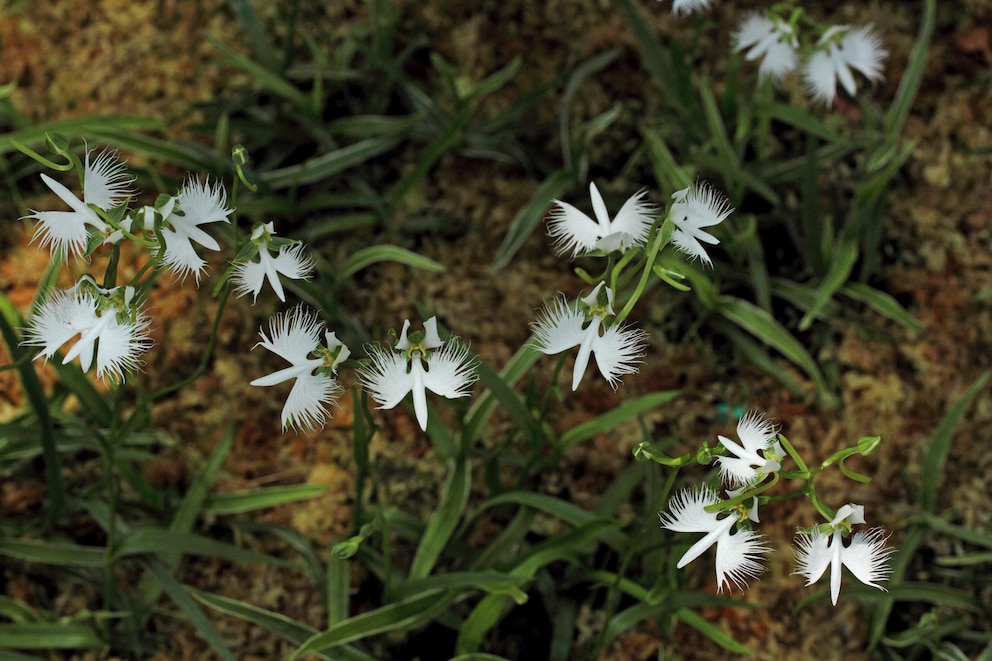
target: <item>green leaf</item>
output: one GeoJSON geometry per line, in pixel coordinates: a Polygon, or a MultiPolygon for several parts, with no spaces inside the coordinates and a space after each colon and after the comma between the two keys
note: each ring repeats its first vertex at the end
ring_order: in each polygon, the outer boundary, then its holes
{"type": "Polygon", "coordinates": [[[718,310],[725,317],[770,346],[774,348],[799,367],[813,380],[822,395],[827,395],[827,388],[819,369],[815,362],[798,341],[767,312],[744,300],[722,294],[718,299],[718,310]]]}
{"type": "Polygon", "coordinates": [[[224,542],[198,535],[154,528],[140,528],[132,532],[122,539],[114,555],[115,559],[138,555],[154,555],[161,554],[165,557],[170,558],[179,555],[193,555],[219,558],[238,563],[253,563],[266,564],[285,568],[300,569],[297,564],[277,557],[243,548],[224,542]]]}
{"type": "Polygon", "coordinates": [[[753,655],[752,651],[739,643],[719,627],[711,623],[687,608],[681,608],[676,611],[676,617],[680,620],[699,631],[712,641],[735,653],[748,656],[753,655]]]}
{"type": "Polygon", "coordinates": [[[923,327],[921,323],[901,306],[892,296],[863,283],[849,282],[840,289],[840,293],[867,305],[876,311],[914,331],[920,331],[923,327]]]}
{"type": "Polygon", "coordinates": [[[561,436],[557,443],[558,451],[563,451],[584,440],[613,428],[624,421],[642,414],[653,408],[666,404],[681,395],[681,391],[661,391],[652,393],[624,402],[620,405],[595,418],[570,429],[561,436]]]}
{"type": "Polygon", "coordinates": [[[233,50],[218,40],[208,35],[207,39],[221,54],[225,60],[243,70],[261,86],[292,103],[298,110],[311,115],[313,110],[309,97],[303,92],[284,78],[264,65],[254,61],[250,58],[233,50]]]}
{"type": "Polygon", "coordinates": [[[259,489],[215,494],[207,497],[202,506],[202,512],[217,515],[242,513],[259,509],[278,506],[292,502],[314,498],[326,492],[328,487],[324,485],[314,484],[298,484],[259,489]]]}
{"type": "Polygon", "coordinates": [[[372,138],[311,158],[301,163],[263,173],[258,176],[259,181],[275,190],[319,182],[330,178],[350,168],[361,164],[394,148],[399,142],[399,138],[392,136],[372,138]]]}
{"type": "Polygon", "coordinates": [[[498,399],[503,408],[510,417],[515,427],[531,441],[537,443],[544,435],[540,425],[519,395],[484,361],[477,359],[476,364],[476,370],[480,380],[492,395],[498,399]]]}
{"type": "Polygon", "coordinates": [[[187,619],[220,657],[225,661],[235,661],[234,657],[229,650],[220,634],[190,596],[176,580],[161,561],[155,557],[148,557],[141,562],[160,583],[163,589],[177,606],[181,609],[187,619]]]}
{"type": "Polygon", "coordinates": [[[322,651],[377,634],[389,632],[401,632],[421,626],[431,621],[441,612],[447,608],[454,599],[455,595],[447,593],[429,595],[408,600],[401,600],[371,611],[352,617],[322,632],[316,634],[303,643],[297,651],[291,656],[291,660],[299,659],[306,654],[322,651]]]}
{"type": "Polygon", "coordinates": [[[830,260],[828,270],[817,292],[814,303],[801,320],[798,326],[800,331],[806,331],[822,310],[831,300],[835,292],[843,286],[848,278],[858,257],[858,246],[855,240],[845,240],[834,250],[830,260]]]}
{"type": "Polygon", "coordinates": [[[442,264],[404,248],[392,245],[377,245],[359,250],[346,260],[338,269],[337,276],[342,280],[347,278],[375,263],[386,261],[390,261],[403,264],[431,272],[443,272],[445,268],[442,264]]]}
{"type": "Polygon", "coordinates": [[[0,538],[0,555],[27,561],[40,563],[74,567],[103,567],[106,562],[106,553],[104,548],[85,546],[67,542],[59,542],[6,538],[0,538]]]}
{"type": "Polygon", "coordinates": [[[921,468],[920,500],[922,509],[926,512],[933,512],[936,505],[937,490],[943,475],[944,464],[952,442],[954,433],[965,413],[980,390],[984,387],[992,372],[986,371],[972,384],[961,398],[953,405],[932,435],[927,447],[921,468]]]}
{"type": "Polygon", "coordinates": [[[464,513],[471,486],[470,471],[468,458],[454,460],[442,500],[438,508],[432,515],[416,552],[410,572],[410,579],[425,578],[432,570],[464,513]]]}
{"type": "Polygon", "coordinates": [[[53,623],[17,624],[0,624],[0,648],[29,649],[93,649],[103,647],[104,643],[90,626],[79,623],[54,622],[53,623]]]}
{"type": "Polygon", "coordinates": [[[547,215],[549,206],[553,200],[563,195],[574,182],[574,174],[563,170],[557,170],[546,178],[537,189],[526,206],[519,211],[512,221],[490,269],[491,273],[496,273],[506,266],[521,247],[547,215]]]}
{"type": "MultiPolygon", "coordinates": [[[[487,390],[473,402],[467,413],[462,435],[462,442],[464,447],[470,447],[481,432],[482,428],[495,408],[499,400],[493,392],[487,390]]],[[[533,347],[529,339],[513,356],[500,373],[500,380],[510,389],[533,365],[543,354],[533,347]]]]}
{"type": "MultiPolygon", "coordinates": [[[[252,623],[298,645],[313,637],[317,632],[314,628],[294,620],[282,614],[273,612],[235,599],[188,588],[193,597],[205,605],[217,611],[252,623]]],[[[330,661],[372,661],[373,657],[350,647],[341,646],[333,657],[319,652],[313,652],[318,658],[330,661]]]]}
{"type": "Polygon", "coordinates": [[[506,595],[511,597],[518,603],[524,603],[527,595],[519,589],[527,580],[518,576],[490,571],[485,572],[456,572],[430,575],[421,579],[407,581],[393,590],[393,596],[397,598],[411,598],[438,591],[461,590],[466,589],[506,595]]]}
{"type": "Polygon", "coordinates": [[[791,125],[808,134],[813,135],[830,143],[846,145],[850,142],[808,113],[801,109],[791,105],[773,104],[770,109],[770,114],[773,118],[791,125]]]}

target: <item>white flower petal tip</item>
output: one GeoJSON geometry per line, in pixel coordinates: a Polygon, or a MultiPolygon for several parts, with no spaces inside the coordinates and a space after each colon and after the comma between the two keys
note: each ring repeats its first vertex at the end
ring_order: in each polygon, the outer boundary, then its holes
{"type": "Polygon", "coordinates": [[[776,472],[781,469],[781,462],[784,458],[784,451],[776,438],[776,430],[772,421],[764,419],[762,415],[756,412],[750,412],[739,420],[736,433],[741,441],[740,445],[724,436],[718,436],[718,441],[731,454],[717,457],[715,460],[719,467],[723,481],[729,488],[738,489],[754,484],[766,475],[776,472]]]}
{"type": "Polygon", "coordinates": [[[308,431],[322,428],[330,416],[326,407],[334,403],[337,396],[343,389],[334,377],[338,365],[350,356],[350,350],[337,339],[335,333],[326,332],[324,346],[319,342],[323,325],[316,312],[307,310],[303,305],[298,305],[286,313],[278,314],[271,318],[268,335],[260,329],[261,340],[258,344],[286,360],[290,366],[249,382],[254,386],[272,386],[291,379],[295,380],[281,414],[282,429],[292,428],[298,431],[308,431]]]}
{"type": "Polygon", "coordinates": [[[588,365],[590,357],[594,356],[599,371],[615,390],[618,386],[623,375],[637,373],[639,363],[645,352],[647,335],[645,331],[615,324],[605,325],[604,320],[615,315],[612,308],[613,292],[601,282],[590,295],[570,305],[565,298],[555,300],[539,312],[535,321],[531,323],[533,338],[532,345],[544,354],[553,355],[574,347],[579,347],[573,370],[572,391],[576,390],[588,365]]]}
{"type": "Polygon", "coordinates": [[[202,226],[219,222],[230,222],[228,217],[234,210],[226,206],[226,192],[221,183],[212,186],[208,180],[202,182],[189,178],[176,197],[172,198],[159,210],[165,220],[162,230],[166,245],[161,259],[182,279],[193,273],[198,283],[207,263],[197,253],[194,243],[213,251],[220,250],[220,245],[202,226]]]}
{"type": "Polygon", "coordinates": [[[98,378],[118,383],[123,382],[127,373],[137,370],[142,364],[141,356],[153,345],[148,330],[152,320],[131,303],[134,293],[133,287],[118,287],[108,290],[91,285],[83,287],[81,282],[71,289],[54,291],[29,320],[22,345],[40,347],[41,351],[36,358],[50,359],[63,345],[77,337],[75,342],[64,355],[62,363],[66,364],[78,357],[83,371],[88,372],[95,358],[98,378]]]}
{"type": "Polygon", "coordinates": [[[358,369],[360,380],[380,409],[393,409],[408,393],[412,393],[415,414],[422,431],[426,431],[428,419],[426,391],[451,399],[468,397],[478,377],[474,360],[465,346],[453,339],[441,340],[436,327],[436,316],[424,322],[424,332],[409,333],[410,321],[405,321],[399,340],[391,351],[375,344],[368,347],[370,363],[358,369]]]}
{"type": "Polygon", "coordinates": [[[273,239],[272,223],[257,226],[253,231],[252,241],[257,248],[258,261],[244,260],[235,266],[232,277],[236,295],[240,297],[252,293],[254,303],[266,280],[280,300],[285,302],[285,293],[280,279],[280,275],[290,279],[309,279],[315,264],[314,259],[306,251],[304,244],[280,239],[273,239]],[[270,251],[278,245],[278,252],[274,257],[270,251]]]}
{"type": "Polygon", "coordinates": [[[678,16],[683,14],[687,14],[704,11],[710,7],[712,0],[673,0],[672,14],[678,16]]]}
{"type": "Polygon", "coordinates": [[[809,57],[802,71],[808,93],[814,100],[822,102],[831,107],[836,95],[836,88],[838,79],[849,95],[855,96],[857,89],[852,69],[859,71],[872,83],[882,79],[882,62],[889,54],[882,46],[881,40],[870,25],[852,30],[846,26],[834,26],[826,30],[818,42],[817,50],[809,57]]]}
{"type": "Polygon", "coordinates": [[[751,530],[734,525],[750,517],[738,508],[730,512],[707,512],[706,507],[720,503],[720,498],[706,486],[693,490],[684,490],[672,498],[669,505],[670,511],[659,514],[662,527],[676,532],[705,533],[703,537],[693,544],[678,561],[677,568],[681,568],[696,559],[710,546],[716,545],[716,576],[718,592],[729,586],[734,589],[745,589],[749,580],[757,577],[765,570],[761,562],[770,549],[766,544],[764,537],[751,530]]]}
{"type": "Polygon", "coordinates": [[[90,205],[107,212],[125,202],[135,192],[129,187],[133,180],[122,163],[118,160],[116,151],[104,151],[91,164],[89,151],[85,156],[83,179],[83,199],[81,200],[66,187],[45,174],[40,175],[48,188],[70,207],[71,211],[32,211],[24,219],[33,219],[39,221],[32,239],[37,240],[42,247],[49,247],[53,257],[60,260],[80,256],[85,252],[91,231],[107,233],[110,227],[90,205]]]}
{"type": "Polygon", "coordinates": [[[559,254],[568,254],[571,260],[583,253],[599,250],[606,252],[619,251],[642,245],[646,242],[658,208],[645,200],[647,193],[646,189],[637,192],[627,200],[613,219],[609,218],[605,203],[594,183],[590,183],[590,192],[595,220],[572,205],[555,199],[548,221],[548,231],[559,254]]]}
{"type": "Polygon", "coordinates": [[[810,532],[800,532],[795,539],[796,573],[805,577],[807,586],[817,582],[829,566],[831,601],[836,606],[840,591],[842,576],[842,567],[846,567],[860,581],[868,586],[885,591],[880,583],[889,579],[892,570],[889,564],[890,556],[896,550],[885,545],[889,536],[882,528],[878,527],[853,534],[849,545],[845,546],[843,538],[853,524],[864,523],[863,506],[849,505],[840,509],[828,528],[833,528],[832,532],[824,533],[819,527],[810,532]]]}
{"type": "Polygon", "coordinates": [[[685,254],[692,260],[698,259],[706,266],[712,266],[712,262],[701,243],[715,245],[719,243],[718,239],[701,229],[717,225],[727,218],[734,211],[728,201],[713,188],[705,184],[695,184],[672,195],[674,201],[668,214],[675,227],[672,234],[672,242],[679,251],[685,254]]]}
{"type": "Polygon", "coordinates": [[[798,39],[792,26],[774,16],[770,18],[757,13],[751,13],[743,19],[733,36],[734,48],[737,52],[746,51],[745,58],[750,61],[762,58],[759,70],[760,79],[770,79],[777,83],[798,66],[798,39]]]}

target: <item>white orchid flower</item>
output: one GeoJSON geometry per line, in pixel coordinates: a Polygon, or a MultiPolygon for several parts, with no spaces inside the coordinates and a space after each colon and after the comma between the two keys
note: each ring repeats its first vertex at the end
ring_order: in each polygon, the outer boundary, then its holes
{"type": "Polygon", "coordinates": [[[88,372],[95,358],[98,378],[104,379],[108,376],[115,382],[123,382],[125,373],[141,367],[141,356],[153,344],[147,332],[151,320],[133,305],[134,287],[100,288],[90,279],[84,278],[69,290],[55,290],[30,318],[22,345],[40,347],[41,351],[35,359],[44,357],[46,362],[65,344],[78,336],[76,341],[63,357],[62,364],[67,364],[78,357],[83,371],[88,372]]]}
{"type": "Polygon", "coordinates": [[[759,76],[762,80],[770,78],[777,83],[799,65],[797,51],[799,44],[794,28],[788,23],[773,15],[767,16],[757,13],[751,13],[742,20],[733,36],[734,48],[738,52],[746,50],[745,58],[750,61],[762,58],[759,68],[759,76]]]}
{"type": "Polygon", "coordinates": [[[646,196],[646,190],[642,190],[630,197],[611,221],[603,199],[594,183],[590,183],[590,194],[596,221],[570,204],[557,200],[548,220],[549,232],[560,255],[570,253],[572,259],[582,253],[598,249],[608,252],[616,250],[624,251],[631,247],[643,245],[646,241],[658,208],[642,199],[646,196]]]}
{"type": "Polygon", "coordinates": [[[308,279],[314,266],[314,259],[305,252],[305,246],[299,242],[273,238],[275,234],[274,223],[270,222],[254,227],[250,240],[256,247],[259,261],[243,261],[236,265],[232,278],[235,284],[235,293],[239,297],[249,293],[253,294],[253,305],[266,279],[279,299],[284,302],[286,297],[280,280],[280,274],[291,279],[308,279]],[[277,244],[279,249],[274,257],[270,252],[277,244]]]}
{"type": "Polygon", "coordinates": [[[672,14],[677,16],[683,14],[687,14],[708,9],[712,1],[713,0],[673,0],[672,14]]]}
{"type": "Polygon", "coordinates": [[[601,281],[589,295],[581,299],[575,304],[569,304],[564,298],[558,299],[541,311],[531,325],[534,336],[534,346],[540,351],[551,356],[576,346],[579,347],[573,370],[572,391],[576,390],[588,365],[590,356],[594,354],[599,371],[615,390],[622,375],[636,373],[638,359],[644,355],[646,332],[619,325],[604,325],[605,318],[615,316],[612,306],[614,292],[601,281]]]}
{"type": "Polygon", "coordinates": [[[672,194],[674,201],[668,214],[676,228],[672,234],[672,242],[678,250],[686,254],[692,259],[698,259],[707,266],[712,266],[712,262],[700,242],[712,245],[719,244],[719,240],[701,229],[714,226],[726,219],[733,211],[728,201],[707,184],[695,184],[672,194]]]}
{"type": "Polygon", "coordinates": [[[676,565],[680,569],[697,558],[709,547],[716,545],[716,575],[718,592],[727,585],[742,589],[747,586],[747,581],[760,575],[763,571],[761,560],[770,551],[761,535],[739,525],[746,519],[758,523],[756,500],[752,508],[740,506],[726,513],[706,511],[706,507],[720,503],[721,499],[709,488],[704,486],[694,490],[684,490],[670,500],[670,512],[660,513],[662,527],[676,532],[705,533],[703,537],[692,545],[683,555],[676,565]]]}
{"type": "Polygon", "coordinates": [[[841,587],[842,567],[846,566],[856,578],[866,585],[885,591],[879,582],[887,580],[892,572],[888,562],[894,550],[884,545],[888,537],[883,529],[878,527],[854,534],[849,545],[844,547],[843,536],[851,532],[851,524],[865,524],[863,505],[848,504],[840,508],[829,526],[833,532],[826,534],[817,528],[811,533],[801,532],[796,539],[796,573],[805,576],[807,587],[818,581],[829,566],[830,570],[830,588],[832,604],[836,605],[841,587]]]}
{"type": "Polygon", "coordinates": [[[447,398],[459,398],[468,396],[477,377],[474,362],[470,359],[467,347],[454,340],[442,341],[438,333],[436,316],[424,322],[424,332],[418,331],[408,335],[410,320],[405,320],[399,340],[391,351],[375,345],[369,347],[370,364],[360,369],[359,376],[365,388],[382,409],[393,409],[408,393],[412,393],[415,415],[422,430],[426,432],[428,417],[426,390],[447,398]]]}
{"type": "Polygon", "coordinates": [[[875,82],[882,78],[881,65],[888,53],[882,46],[880,37],[873,30],[871,25],[852,30],[847,26],[834,26],[825,31],[818,42],[817,49],[808,59],[803,68],[803,75],[808,93],[816,100],[824,102],[830,108],[836,95],[836,84],[838,79],[850,96],[856,95],[856,85],[852,69],[859,71],[870,81],[875,82]]]}
{"type": "Polygon", "coordinates": [[[108,212],[126,201],[134,192],[129,188],[134,179],[129,176],[123,163],[117,160],[117,152],[104,150],[91,164],[88,150],[85,156],[83,176],[83,200],[79,199],[65,186],[45,174],[41,174],[41,178],[51,191],[70,207],[72,211],[31,211],[30,215],[23,217],[40,221],[31,240],[39,240],[41,247],[49,246],[53,257],[64,260],[69,256],[80,256],[85,252],[91,231],[106,233],[111,228],[92,207],[108,212]]]}
{"type": "Polygon", "coordinates": [[[254,386],[272,386],[291,379],[296,379],[281,412],[282,430],[293,427],[299,430],[310,430],[323,427],[328,416],[326,404],[331,403],[342,388],[334,377],[338,365],[349,357],[351,351],[337,339],[335,333],[326,331],[323,346],[320,341],[320,334],[324,324],[318,320],[317,312],[308,312],[303,305],[298,305],[287,313],[275,315],[270,321],[269,336],[260,330],[262,341],[255,345],[264,347],[289,362],[290,366],[249,382],[254,386]]]}
{"type": "Polygon", "coordinates": [[[756,412],[752,412],[742,417],[737,426],[737,432],[741,445],[719,434],[718,440],[733,456],[720,456],[716,458],[724,482],[733,489],[751,485],[765,475],[776,472],[781,469],[781,461],[785,454],[780,444],[776,439],[776,431],[773,423],[756,412]]]}
{"type": "MultiPolygon", "coordinates": [[[[230,223],[228,216],[234,211],[226,206],[226,191],[221,183],[211,186],[209,180],[202,182],[190,178],[178,193],[159,210],[165,220],[161,231],[165,241],[163,261],[172,268],[181,279],[193,272],[198,283],[207,263],[196,253],[194,242],[209,250],[218,251],[220,247],[217,240],[200,227],[210,223],[222,222],[230,223]]],[[[145,212],[145,222],[147,226],[149,211],[145,212]]]]}

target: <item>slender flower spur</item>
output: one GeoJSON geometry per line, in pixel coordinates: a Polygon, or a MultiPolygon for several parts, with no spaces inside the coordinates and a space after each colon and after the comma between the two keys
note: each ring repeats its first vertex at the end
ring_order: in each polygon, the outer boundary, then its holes
{"type": "Polygon", "coordinates": [[[853,534],[850,545],[844,546],[843,537],[851,532],[852,524],[865,524],[863,505],[848,504],[840,508],[825,533],[818,527],[811,532],[801,532],[796,539],[796,573],[805,576],[807,587],[818,581],[828,567],[830,568],[830,587],[832,604],[836,605],[841,586],[842,566],[846,566],[856,578],[866,585],[885,591],[878,581],[886,581],[892,572],[887,561],[894,550],[885,546],[888,535],[879,527],[853,534]]]}
{"type": "Polygon", "coordinates": [[[304,254],[305,247],[301,242],[275,237],[273,222],[257,225],[252,231],[250,243],[246,246],[247,254],[240,255],[234,268],[233,279],[237,296],[252,293],[254,304],[266,278],[281,301],[285,302],[285,295],[279,276],[281,274],[290,279],[307,279],[315,263],[311,256],[304,254]],[[259,261],[249,261],[257,254],[259,261]],[[274,249],[279,250],[275,256],[270,253],[274,249]]]}
{"type": "Polygon", "coordinates": [[[780,443],[776,440],[776,431],[772,422],[764,419],[758,412],[752,412],[741,418],[737,426],[737,432],[741,445],[721,435],[717,436],[719,443],[733,455],[716,457],[724,483],[733,488],[746,487],[756,482],[765,475],[776,472],[781,469],[781,461],[785,454],[780,443]]]}
{"type": "Polygon", "coordinates": [[[686,254],[692,259],[698,259],[707,266],[712,266],[712,262],[700,242],[712,245],[719,244],[719,240],[701,229],[714,226],[726,219],[733,211],[728,201],[707,184],[695,184],[672,194],[674,201],[668,214],[676,229],[672,232],[672,242],[678,250],[686,254]]]}
{"type": "Polygon", "coordinates": [[[719,519],[720,512],[708,512],[705,507],[720,503],[721,499],[709,488],[704,486],[694,490],[684,490],[672,498],[669,512],[660,513],[662,527],[677,532],[706,533],[703,537],[692,545],[676,564],[680,569],[697,558],[710,546],[716,545],[716,575],[718,592],[728,585],[742,589],[746,587],[748,580],[762,574],[763,568],[760,561],[770,551],[761,535],[743,526],[745,519],[758,523],[757,504],[749,508],[739,505],[719,519]]]}
{"type": "Polygon", "coordinates": [[[766,16],[753,12],[743,19],[733,37],[734,49],[739,52],[746,50],[745,58],[750,61],[762,58],[759,70],[760,79],[771,79],[776,83],[796,68],[798,61],[797,49],[799,45],[794,28],[787,22],[773,15],[766,16]]]}
{"type": "Polygon", "coordinates": [[[91,230],[103,233],[109,232],[109,226],[92,207],[107,212],[125,202],[133,192],[129,187],[133,180],[128,174],[124,165],[118,161],[116,151],[104,151],[91,163],[90,152],[86,152],[83,171],[83,200],[79,199],[66,187],[45,174],[41,174],[42,179],[49,189],[70,207],[73,211],[34,211],[24,218],[39,220],[32,240],[39,240],[41,247],[49,246],[53,257],[60,259],[84,254],[91,230]]]}
{"type": "Polygon", "coordinates": [[[422,430],[426,432],[428,416],[426,390],[448,398],[459,398],[468,396],[477,377],[474,362],[469,358],[468,349],[454,340],[442,341],[438,333],[436,316],[424,322],[424,332],[417,331],[409,334],[410,321],[405,320],[399,339],[391,351],[374,345],[369,347],[370,364],[360,368],[359,375],[365,388],[379,405],[378,409],[392,409],[408,394],[412,393],[416,418],[422,430]]]}
{"type": "Polygon", "coordinates": [[[551,356],[576,346],[580,347],[573,370],[572,391],[576,390],[584,374],[591,355],[595,354],[596,363],[603,376],[615,390],[622,375],[636,373],[638,358],[644,355],[646,332],[615,324],[604,325],[605,318],[615,316],[612,306],[614,296],[611,289],[601,281],[589,295],[578,300],[577,304],[571,305],[563,298],[557,300],[539,313],[537,318],[531,325],[534,336],[534,346],[540,351],[551,356]]]}
{"type": "Polygon", "coordinates": [[[260,330],[262,341],[254,346],[260,345],[288,361],[290,366],[249,382],[254,386],[272,386],[291,379],[295,380],[281,414],[283,431],[292,426],[298,430],[309,430],[323,427],[328,416],[325,405],[334,401],[335,397],[342,389],[335,377],[337,366],[349,357],[351,351],[337,339],[335,333],[326,332],[323,346],[320,341],[320,334],[323,329],[316,312],[308,312],[303,305],[298,305],[287,313],[275,315],[270,321],[269,336],[260,330]]]}
{"type": "Polygon", "coordinates": [[[590,183],[590,194],[596,221],[574,206],[558,200],[553,201],[556,206],[549,218],[549,234],[552,238],[559,254],[571,253],[573,259],[581,253],[598,249],[608,253],[617,250],[623,251],[633,246],[643,245],[647,239],[657,208],[644,200],[647,190],[642,190],[630,197],[611,222],[603,199],[594,183],[590,183]]]}
{"type": "Polygon", "coordinates": [[[871,25],[852,30],[847,26],[833,26],[824,32],[817,44],[817,49],[808,59],[802,70],[808,93],[816,100],[825,102],[830,108],[836,95],[836,83],[838,79],[850,96],[856,95],[856,85],[851,69],[856,69],[872,82],[882,79],[881,64],[888,53],[882,46],[880,38],[873,31],[871,25]]]}
{"type": "Polygon", "coordinates": [[[226,207],[226,192],[221,183],[211,186],[209,181],[201,182],[190,179],[184,185],[175,198],[171,198],[159,211],[165,220],[161,232],[166,244],[162,260],[173,269],[181,279],[193,272],[198,282],[207,262],[196,253],[193,241],[214,252],[220,249],[219,243],[200,226],[205,224],[228,221],[233,209],[226,207]]]}
{"type": "Polygon", "coordinates": [[[85,277],[69,290],[55,290],[40,306],[28,323],[22,345],[41,347],[41,351],[36,358],[50,359],[59,348],[77,336],[77,340],[63,357],[62,364],[67,364],[78,357],[83,371],[88,372],[96,355],[97,377],[102,379],[109,375],[114,382],[123,382],[124,374],[142,365],[140,356],[153,344],[147,332],[151,320],[133,305],[135,290],[131,286],[105,289],[98,286],[89,277],[85,277]]]}

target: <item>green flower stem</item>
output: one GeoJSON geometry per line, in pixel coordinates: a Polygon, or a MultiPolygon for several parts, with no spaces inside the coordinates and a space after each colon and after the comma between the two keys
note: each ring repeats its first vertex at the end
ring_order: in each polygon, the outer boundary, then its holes
{"type": "Polygon", "coordinates": [[[704,510],[708,512],[716,512],[723,511],[745,502],[757,496],[776,485],[779,481],[779,477],[777,473],[771,473],[764,476],[763,480],[771,474],[772,480],[759,482],[755,487],[737,496],[705,507],[704,510]]]}
{"type": "Polygon", "coordinates": [[[779,441],[783,446],[786,451],[800,469],[803,474],[809,474],[809,470],[805,462],[797,452],[793,446],[784,435],[778,433],[777,437],[779,441]]]}
{"type": "Polygon", "coordinates": [[[116,286],[117,270],[120,258],[120,246],[116,244],[112,246],[110,257],[105,270],[103,283],[103,287],[110,290],[116,286]]]}
{"type": "Polygon", "coordinates": [[[168,394],[185,387],[200,377],[205,371],[209,362],[216,344],[219,326],[220,321],[228,299],[230,294],[230,287],[225,287],[222,291],[219,300],[216,314],[212,327],[208,344],[200,363],[195,371],[188,377],[170,386],[163,388],[152,394],[150,401],[152,402],[168,394]]]}
{"type": "Polygon", "coordinates": [[[78,159],[71,158],[71,154],[66,154],[68,162],[64,165],[58,164],[50,160],[39,154],[32,149],[12,138],[8,140],[14,147],[26,155],[48,168],[59,171],[66,172],[70,170],[74,167],[74,163],[78,165],[78,159]]]}
{"type": "Polygon", "coordinates": [[[641,270],[641,275],[635,288],[623,308],[616,316],[614,323],[619,324],[623,322],[629,314],[645,289],[657,256],[667,242],[664,232],[660,229],[654,233],[641,270]]]}

